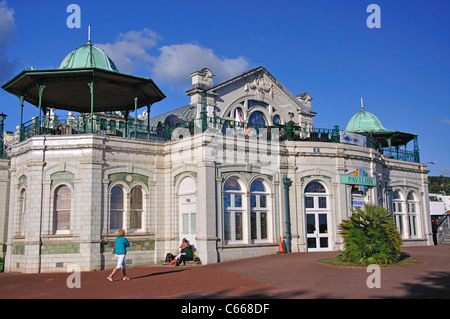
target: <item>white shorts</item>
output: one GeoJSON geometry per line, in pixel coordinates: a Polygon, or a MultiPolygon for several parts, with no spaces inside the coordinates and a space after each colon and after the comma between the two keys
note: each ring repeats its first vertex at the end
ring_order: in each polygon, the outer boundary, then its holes
{"type": "Polygon", "coordinates": [[[119,269],[125,269],[126,267],[125,260],[126,254],[120,254],[122,255],[115,254],[115,256],[117,260],[117,264],[116,268],[119,269]]]}

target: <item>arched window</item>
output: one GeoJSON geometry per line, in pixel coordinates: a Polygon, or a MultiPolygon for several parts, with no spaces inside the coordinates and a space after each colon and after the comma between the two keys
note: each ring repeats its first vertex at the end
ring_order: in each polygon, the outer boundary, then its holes
{"type": "Polygon", "coordinates": [[[224,239],[226,243],[229,241],[234,242],[243,240],[243,215],[244,211],[243,206],[243,192],[240,184],[237,178],[231,177],[225,181],[224,186],[223,202],[224,208],[224,239]]]}
{"type": "Polygon", "coordinates": [[[142,227],[143,205],[143,194],[142,189],[140,186],[136,186],[131,189],[130,198],[130,204],[131,208],[130,215],[130,228],[133,229],[141,229],[142,227]]]}
{"type": "Polygon", "coordinates": [[[25,188],[21,190],[19,198],[19,215],[18,232],[20,236],[24,236],[25,234],[25,226],[26,206],[26,190],[25,188]]]}
{"type": "Polygon", "coordinates": [[[415,196],[413,192],[411,191],[410,191],[407,196],[408,217],[409,225],[409,234],[411,238],[417,237],[417,226],[418,228],[417,221],[417,201],[415,196]]]}
{"type": "Polygon", "coordinates": [[[309,182],[305,189],[305,193],[326,193],[326,189],[325,188],[321,183],[316,181],[309,182]]]}
{"type": "Polygon", "coordinates": [[[250,189],[250,204],[251,214],[250,218],[251,220],[250,224],[251,228],[251,240],[263,240],[268,239],[268,213],[269,213],[267,200],[268,194],[264,185],[261,180],[256,180],[252,182],[250,189]]]}
{"type": "Polygon", "coordinates": [[[239,123],[242,123],[244,119],[244,117],[242,109],[238,107],[238,108],[235,109],[234,114],[234,120],[239,123]]]}
{"type": "Polygon", "coordinates": [[[281,121],[279,116],[277,115],[276,114],[273,118],[273,125],[276,126],[281,124],[281,121]]]}
{"type": "Polygon", "coordinates": [[[394,219],[397,226],[399,232],[402,237],[404,236],[404,217],[403,200],[399,191],[394,191],[392,196],[393,200],[393,209],[394,219]]]}
{"type": "MultiPolygon", "coordinates": [[[[308,208],[327,208],[326,197],[324,196],[317,196],[313,195],[315,196],[305,196],[305,207],[308,208]]],[[[326,193],[325,187],[320,183],[316,181],[315,181],[308,183],[308,184],[305,189],[305,194],[315,194],[326,193]]]]}
{"type": "Polygon", "coordinates": [[[123,190],[121,186],[115,186],[111,189],[110,200],[110,230],[114,231],[123,228],[123,223],[124,201],[124,194],[123,190]]]}
{"type": "Polygon", "coordinates": [[[254,112],[250,114],[248,122],[249,126],[256,128],[265,127],[267,124],[266,120],[264,116],[261,112],[257,111],[254,112]]]}
{"type": "Polygon", "coordinates": [[[71,206],[71,191],[69,187],[65,185],[57,187],[54,193],[54,232],[57,234],[61,234],[68,233],[70,230],[71,206]]]}

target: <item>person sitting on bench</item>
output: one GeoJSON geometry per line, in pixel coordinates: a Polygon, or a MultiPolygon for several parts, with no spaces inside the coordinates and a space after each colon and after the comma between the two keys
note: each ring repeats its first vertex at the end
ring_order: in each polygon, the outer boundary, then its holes
{"type": "Polygon", "coordinates": [[[177,255],[175,259],[174,259],[170,262],[165,264],[171,265],[176,264],[176,266],[179,266],[182,261],[185,265],[186,260],[187,261],[193,260],[193,252],[192,247],[189,242],[186,238],[183,238],[180,247],[181,250],[179,255],[177,255]]]}

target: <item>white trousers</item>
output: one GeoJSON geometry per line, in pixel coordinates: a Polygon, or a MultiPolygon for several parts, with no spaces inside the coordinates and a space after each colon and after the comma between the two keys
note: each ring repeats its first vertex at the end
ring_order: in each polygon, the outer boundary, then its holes
{"type": "Polygon", "coordinates": [[[115,256],[117,260],[117,264],[116,268],[119,269],[125,269],[126,267],[125,260],[126,254],[120,254],[122,255],[115,254],[115,256]]]}

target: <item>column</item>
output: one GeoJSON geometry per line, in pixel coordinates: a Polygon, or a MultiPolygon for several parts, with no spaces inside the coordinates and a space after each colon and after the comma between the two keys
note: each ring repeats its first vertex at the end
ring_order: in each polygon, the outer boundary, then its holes
{"type": "Polygon", "coordinates": [[[289,189],[292,184],[292,181],[285,175],[283,176],[283,180],[285,195],[285,211],[286,217],[285,215],[286,221],[286,252],[289,253],[291,252],[291,241],[292,237],[291,232],[290,211],[289,196],[289,189]]]}

